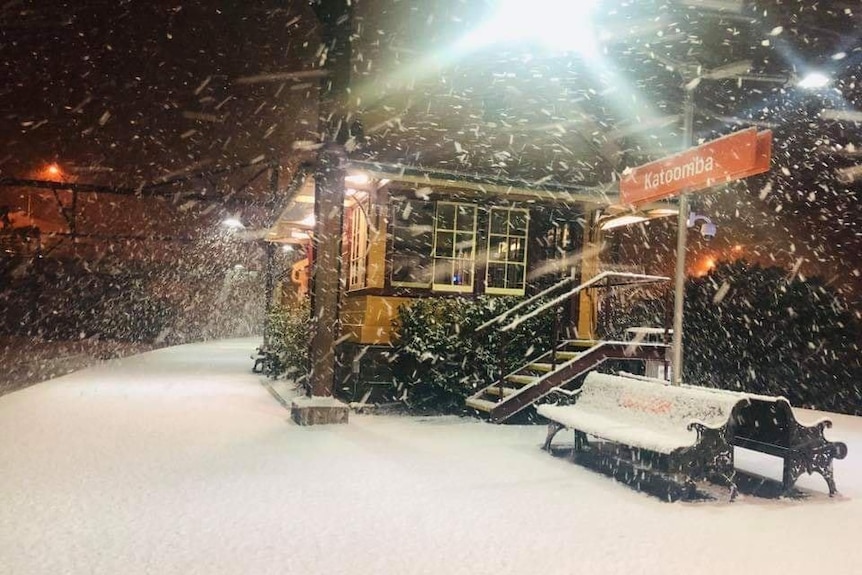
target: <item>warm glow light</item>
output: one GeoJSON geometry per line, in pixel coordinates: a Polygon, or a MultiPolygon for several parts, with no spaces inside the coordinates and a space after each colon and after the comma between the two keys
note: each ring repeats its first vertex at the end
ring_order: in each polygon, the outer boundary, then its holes
{"type": "Polygon", "coordinates": [[[701,277],[707,274],[716,267],[717,263],[713,256],[706,256],[696,264],[693,269],[693,274],[697,277],[701,277]]]}
{"type": "Polygon", "coordinates": [[[818,89],[823,88],[829,85],[832,80],[824,74],[817,72],[813,72],[808,74],[798,82],[798,87],[805,89],[818,89]]]}
{"type": "Polygon", "coordinates": [[[242,229],[245,227],[239,219],[235,218],[227,218],[221,222],[222,224],[230,229],[242,229]]]}
{"type": "Polygon", "coordinates": [[[366,174],[362,173],[354,173],[346,176],[344,181],[355,185],[362,185],[366,184],[370,181],[370,177],[366,174]]]}
{"type": "Polygon", "coordinates": [[[650,210],[647,212],[650,218],[665,217],[673,216],[678,214],[678,208],[657,208],[650,210]]]}
{"type": "Polygon", "coordinates": [[[628,214],[615,217],[608,220],[601,224],[601,230],[608,230],[645,221],[649,218],[641,215],[628,214]]]}
{"type": "Polygon", "coordinates": [[[739,253],[743,251],[745,247],[739,244],[737,244],[733,246],[732,251],[736,253],[739,253]]]}
{"type": "Polygon", "coordinates": [[[61,170],[59,166],[56,164],[50,164],[46,169],[47,173],[51,176],[58,176],[61,174],[61,170]]]}
{"type": "Polygon", "coordinates": [[[465,41],[466,48],[480,48],[503,42],[509,43],[521,41],[538,41],[550,49],[579,53],[588,56],[596,53],[598,44],[593,28],[592,15],[598,0],[533,0],[527,5],[521,0],[498,0],[497,12],[487,24],[474,31],[465,41]]]}

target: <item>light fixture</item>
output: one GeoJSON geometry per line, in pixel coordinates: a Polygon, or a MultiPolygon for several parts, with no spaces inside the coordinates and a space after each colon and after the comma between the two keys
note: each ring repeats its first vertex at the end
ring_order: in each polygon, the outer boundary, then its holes
{"type": "Polygon", "coordinates": [[[345,182],[350,183],[356,185],[362,185],[366,184],[370,182],[370,178],[367,174],[363,173],[353,173],[345,176],[345,182]]]}
{"type": "Polygon", "coordinates": [[[674,206],[668,206],[649,209],[643,212],[625,213],[620,215],[602,218],[600,221],[600,226],[602,230],[608,230],[628,225],[639,223],[658,218],[673,216],[678,214],[678,208],[674,206]]]}
{"type": "Polygon", "coordinates": [[[645,221],[648,219],[645,215],[635,214],[623,214],[625,215],[616,216],[605,220],[600,226],[602,230],[608,230],[645,221]]]}
{"type": "Polygon", "coordinates": [[[220,223],[224,226],[232,230],[243,229],[245,228],[244,224],[237,218],[233,217],[230,217],[225,219],[220,223]]]}
{"type": "Polygon", "coordinates": [[[823,73],[817,72],[811,72],[802,78],[797,84],[798,87],[805,89],[810,89],[814,90],[824,88],[831,83],[831,79],[823,73]]]}
{"type": "Polygon", "coordinates": [[[679,211],[677,207],[669,207],[665,208],[657,208],[648,210],[647,213],[650,219],[654,218],[674,216],[678,214],[679,211]]]}
{"type": "Polygon", "coordinates": [[[533,0],[528,7],[522,0],[498,0],[496,12],[486,24],[473,31],[463,42],[463,47],[469,49],[478,49],[502,42],[537,41],[549,49],[570,52],[576,52],[586,56],[595,55],[598,45],[591,16],[599,0],[533,0]]]}
{"type": "Polygon", "coordinates": [[[699,221],[703,221],[700,231],[703,238],[707,240],[712,240],[716,235],[717,231],[717,227],[709,217],[691,212],[687,222],[687,227],[691,228],[695,226],[699,221]]]}

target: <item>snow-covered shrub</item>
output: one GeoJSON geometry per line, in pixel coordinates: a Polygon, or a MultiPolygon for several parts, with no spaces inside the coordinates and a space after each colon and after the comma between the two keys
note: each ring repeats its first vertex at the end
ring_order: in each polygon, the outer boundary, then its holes
{"type": "Polygon", "coordinates": [[[685,371],[687,378],[707,385],[787,397],[794,406],[862,414],[862,355],[859,348],[862,336],[859,322],[846,308],[833,290],[818,279],[788,278],[786,271],[776,267],[753,266],[741,261],[717,266],[707,277],[691,279],[686,287],[685,348],[685,371]]]}
{"type": "MultiPolygon", "coordinates": [[[[787,397],[794,406],[857,414],[862,414],[862,357],[859,350],[862,334],[858,319],[845,307],[834,290],[818,279],[789,278],[785,270],[775,267],[760,267],[740,260],[732,263],[721,262],[705,277],[687,279],[684,318],[684,378],[687,383],[787,397]]],[[[664,308],[658,297],[631,304],[621,315],[629,318],[632,324],[663,325],[664,308]]]]}
{"type": "Polygon", "coordinates": [[[494,326],[477,333],[476,328],[486,321],[500,314],[517,302],[517,298],[485,296],[476,298],[422,298],[399,308],[392,358],[397,397],[411,409],[418,412],[457,413],[465,411],[464,399],[480,388],[494,382],[499,377],[502,357],[503,369],[507,372],[524,363],[528,356],[548,348],[551,331],[552,314],[547,314],[526,321],[513,331],[502,333],[494,326]]]}
{"type": "Polygon", "coordinates": [[[311,323],[309,305],[307,300],[299,301],[291,300],[290,302],[275,306],[271,310],[268,317],[268,347],[266,351],[275,357],[276,361],[267,375],[274,378],[283,375],[297,381],[307,376],[309,369],[309,335],[311,331],[311,323]]]}

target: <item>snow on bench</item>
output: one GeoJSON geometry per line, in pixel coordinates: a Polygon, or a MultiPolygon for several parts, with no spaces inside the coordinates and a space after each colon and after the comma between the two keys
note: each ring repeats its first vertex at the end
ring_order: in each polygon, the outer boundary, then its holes
{"type": "Polygon", "coordinates": [[[727,423],[734,407],[741,398],[689,386],[673,386],[659,380],[624,377],[592,372],[587,376],[574,406],[541,405],[537,408],[539,414],[568,428],[576,429],[597,437],[661,453],[670,453],[677,449],[695,446],[698,438],[697,432],[689,424],[697,422],[709,427],[719,427],[727,423]]]}
{"type": "MultiPolygon", "coordinates": [[[[555,435],[562,429],[575,430],[575,452],[602,451],[586,441],[588,435],[634,450],[632,457],[642,471],[661,473],[691,488],[695,480],[708,479],[726,484],[735,495],[733,456],[733,445],[780,457],[784,460],[783,488],[789,490],[802,472],[818,472],[826,479],[831,495],[836,493],[832,473],[832,459],[846,456],[846,445],[827,441],[822,432],[832,424],[826,418],[811,425],[803,425],[795,420],[788,401],[784,398],[704,388],[686,385],[674,386],[665,381],[630,375],[613,375],[591,372],[586,378],[574,406],[540,405],[537,412],[550,421],[544,448],[548,450],[555,435]]],[[[622,449],[600,454],[603,464],[618,465],[622,449]]]]}

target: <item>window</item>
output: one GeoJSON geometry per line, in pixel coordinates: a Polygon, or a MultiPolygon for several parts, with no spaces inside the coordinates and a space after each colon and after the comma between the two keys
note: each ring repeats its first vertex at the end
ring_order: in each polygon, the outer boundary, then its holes
{"type": "Polygon", "coordinates": [[[360,201],[353,207],[350,232],[348,280],[348,289],[353,290],[366,287],[367,275],[368,229],[368,213],[369,206],[367,198],[364,202],[360,201]]]}
{"type": "Polygon", "coordinates": [[[432,265],[431,256],[433,243],[435,206],[433,202],[419,200],[395,199],[392,203],[391,223],[392,235],[392,252],[391,285],[401,287],[432,287],[432,265]]]}
{"type": "MultiPolygon", "coordinates": [[[[414,199],[393,199],[391,217],[392,251],[391,286],[429,288],[443,292],[469,293],[474,292],[478,236],[477,229],[478,207],[472,204],[455,202],[437,202],[414,199]]],[[[495,207],[489,210],[486,292],[490,294],[524,295],[525,287],[529,214],[528,209],[495,207]]]]}
{"type": "Polygon", "coordinates": [[[433,289],[440,291],[461,292],[472,292],[474,283],[477,207],[475,205],[458,203],[438,202],[436,211],[434,235],[433,289]]]}
{"type": "Polygon", "coordinates": [[[529,216],[529,210],[516,208],[495,208],[490,209],[490,217],[488,241],[487,262],[486,294],[522,295],[525,293],[525,286],[529,216]]]}

